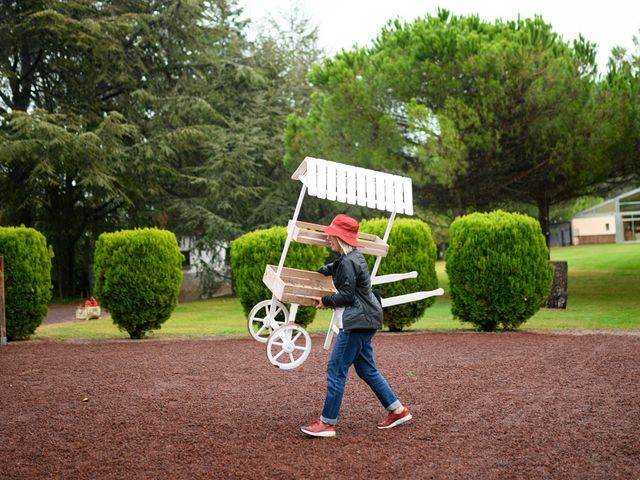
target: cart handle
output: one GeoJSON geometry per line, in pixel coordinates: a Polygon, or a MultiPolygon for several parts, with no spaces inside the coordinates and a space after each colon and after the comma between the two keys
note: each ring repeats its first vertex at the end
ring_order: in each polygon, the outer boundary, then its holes
{"type": "Polygon", "coordinates": [[[371,284],[376,285],[394,282],[410,278],[417,278],[418,274],[417,271],[413,271],[404,273],[396,274],[389,274],[385,275],[377,276],[371,279],[371,284]]]}

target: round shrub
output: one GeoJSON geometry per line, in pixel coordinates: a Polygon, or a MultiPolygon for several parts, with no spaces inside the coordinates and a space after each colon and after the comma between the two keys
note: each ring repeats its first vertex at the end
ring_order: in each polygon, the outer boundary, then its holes
{"type": "Polygon", "coordinates": [[[148,228],[101,234],[96,243],[94,263],[95,277],[95,292],[102,304],[110,313],[114,323],[119,329],[127,332],[133,340],[143,338],[147,332],[160,328],[176,307],[182,279],[182,257],[174,234],[168,231],[148,228]]]}
{"type": "Polygon", "coordinates": [[[493,331],[500,327],[506,330],[515,329],[537,312],[544,303],[550,291],[553,269],[548,260],[549,253],[538,222],[533,218],[520,214],[495,211],[488,213],[476,213],[455,219],[450,228],[451,241],[446,253],[446,271],[449,277],[453,316],[464,322],[471,322],[478,330],[493,331]]]}
{"type": "Polygon", "coordinates": [[[28,339],[35,331],[47,314],[47,304],[51,298],[51,259],[53,255],[51,248],[47,246],[45,237],[35,229],[23,227],[0,227],[0,256],[4,256],[5,298],[5,305],[7,340],[28,339]]]}
{"type": "MultiPolygon", "coordinates": [[[[380,293],[383,298],[422,291],[432,290],[438,288],[438,282],[435,269],[436,249],[429,226],[420,220],[407,218],[395,219],[388,241],[390,251],[381,261],[377,275],[411,272],[415,270],[418,274],[417,278],[398,281],[374,286],[380,293]]],[[[425,310],[435,302],[435,296],[423,300],[390,307],[384,309],[384,322],[391,331],[401,331],[405,327],[414,323],[423,316],[425,310]]],[[[388,223],[388,219],[375,219],[361,222],[360,231],[373,234],[382,238],[388,223]]],[[[375,256],[365,255],[371,270],[375,261],[375,256]]]]}
{"type": "MultiPolygon", "coordinates": [[[[264,284],[262,280],[267,264],[278,265],[283,250],[287,235],[287,231],[285,227],[276,226],[269,229],[258,230],[245,234],[231,242],[230,260],[233,277],[234,289],[240,300],[246,315],[258,302],[272,298],[272,293],[264,284]]],[[[325,248],[292,242],[288,251],[284,267],[315,271],[323,264],[328,252],[325,248]]],[[[297,311],[295,323],[305,326],[311,323],[315,317],[316,310],[314,307],[302,306],[297,311]]]]}

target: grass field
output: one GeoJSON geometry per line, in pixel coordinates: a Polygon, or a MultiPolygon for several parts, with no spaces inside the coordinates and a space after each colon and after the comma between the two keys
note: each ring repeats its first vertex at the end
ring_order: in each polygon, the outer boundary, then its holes
{"type": "MultiPolygon", "coordinates": [[[[542,309],[522,326],[522,330],[572,329],[605,330],[613,329],[630,330],[640,330],[640,244],[614,245],[561,246],[551,250],[551,259],[568,261],[569,275],[569,288],[568,305],[566,309],[542,309]]],[[[223,298],[180,304],[160,330],[150,333],[150,337],[177,337],[223,335],[247,335],[247,320],[237,298],[223,298]]],[[[40,326],[32,338],[39,340],[64,341],[86,339],[90,340],[128,338],[127,332],[119,332],[108,316],[99,320],[85,321],[76,321],[40,326]]],[[[472,330],[471,326],[452,319],[450,299],[447,294],[448,282],[443,262],[438,262],[436,266],[440,285],[445,289],[445,295],[437,298],[435,303],[418,322],[409,327],[406,331],[431,330],[472,330]]],[[[330,317],[330,311],[320,311],[308,329],[312,333],[326,333],[330,317]]]]}

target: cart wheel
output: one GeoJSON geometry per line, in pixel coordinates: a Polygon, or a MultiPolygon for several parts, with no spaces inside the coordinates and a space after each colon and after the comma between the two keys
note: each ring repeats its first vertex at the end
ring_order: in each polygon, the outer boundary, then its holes
{"type": "Polygon", "coordinates": [[[306,330],[297,324],[288,324],[277,329],[272,333],[267,342],[267,356],[272,364],[282,369],[294,369],[301,365],[307,358],[311,350],[311,342],[310,337],[306,330]]]}
{"type": "Polygon", "coordinates": [[[266,343],[270,335],[274,329],[287,323],[289,317],[289,313],[286,307],[280,301],[274,300],[274,311],[272,315],[270,311],[272,300],[264,300],[255,305],[250,312],[248,318],[248,328],[249,332],[254,339],[262,343],[266,343]],[[274,326],[273,321],[276,325],[274,326]]]}

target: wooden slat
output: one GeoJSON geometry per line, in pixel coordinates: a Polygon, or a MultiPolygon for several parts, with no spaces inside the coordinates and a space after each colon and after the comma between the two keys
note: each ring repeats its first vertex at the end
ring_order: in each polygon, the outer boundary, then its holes
{"type": "Polygon", "coordinates": [[[335,201],[337,198],[337,164],[333,162],[326,162],[326,197],[328,200],[335,201]]]}
{"type": "Polygon", "coordinates": [[[316,299],[308,297],[286,293],[285,293],[283,297],[279,300],[284,303],[295,304],[307,306],[315,306],[317,303],[316,299]]]}
{"type": "Polygon", "coordinates": [[[438,289],[430,291],[424,291],[412,293],[385,298],[382,299],[382,307],[384,308],[401,304],[413,302],[418,301],[434,296],[440,296],[444,294],[444,290],[442,288],[438,288],[438,289]]]}
{"type": "MultiPolygon", "coordinates": [[[[302,229],[306,229],[316,231],[322,234],[322,235],[326,235],[323,230],[323,225],[308,222],[298,221],[297,220],[296,225],[302,229]]],[[[358,232],[358,239],[363,239],[373,241],[380,239],[376,235],[363,232],[358,232]]]]}
{"type": "Polygon", "coordinates": [[[376,208],[376,190],[375,179],[373,175],[368,175],[364,178],[366,178],[366,189],[367,207],[372,208],[376,208]]]}
{"type": "Polygon", "coordinates": [[[401,214],[405,212],[405,208],[403,196],[403,182],[402,177],[398,176],[394,176],[393,186],[395,199],[394,203],[395,203],[396,212],[401,214]]]}
{"type": "Polygon", "coordinates": [[[336,200],[343,203],[347,202],[347,169],[346,165],[337,163],[336,166],[336,200]]]}
{"type": "MultiPolygon", "coordinates": [[[[294,229],[293,240],[300,243],[329,247],[328,235],[322,231],[323,226],[316,224],[305,222],[296,222],[294,229]]],[[[388,252],[388,245],[381,239],[375,235],[362,232],[358,232],[358,248],[363,254],[367,254],[385,257],[388,252]]]]}
{"type": "Polygon", "coordinates": [[[317,196],[317,181],[318,183],[317,174],[317,164],[316,159],[311,158],[307,160],[306,182],[307,186],[307,191],[310,196],[317,196]]]}
{"type": "Polygon", "coordinates": [[[263,278],[264,283],[278,300],[284,303],[293,303],[303,305],[315,306],[317,298],[335,293],[331,278],[316,272],[288,268],[284,268],[278,278],[277,273],[277,267],[273,265],[267,265],[263,278]]]}
{"type": "Polygon", "coordinates": [[[346,183],[347,197],[346,202],[352,205],[356,205],[358,197],[357,196],[357,185],[356,168],[349,168],[346,172],[346,183]]]}
{"type": "Polygon", "coordinates": [[[375,172],[376,203],[375,208],[379,210],[386,210],[385,193],[385,187],[384,185],[385,181],[385,174],[380,172],[375,172]]]}
{"type": "Polygon", "coordinates": [[[326,166],[327,162],[320,159],[316,159],[317,169],[317,198],[324,199],[326,198],[327,179],[326,176],[327,171],[326,170],[326,166]]]}
{"type": "Polygon", "coordinates": [[[404,273],[396,274],[391,274],[376,276],[371,279],[371,285],[377,285],[399,281],[406,279],[413,278],[417,278],[417,271],[412,271],[404,273]]]}
{"type": "Polygon", "coordinates": [[[357,194],[357,205],[362,206],[366,206],[367,204],[366,181],[366,177],[365,172],[362,168],[355,168],[356,177],[356,181],[357,189],[356,196],[357,194]]]}
{"type": "Polygon", "coordinates": [[[272,268],[274,266],[268,265],[263,276],[263,282],[276,298],[281,299],[284,291],[284,282],[276,273],[278,267],[272,268]]]}
{"type": "Polygon", "coordinates": [[[411,180],[407,177],[403,177],[403,185],[404,207],[404,213],[407,215],[413,215],[412,191],[411,180]]]}
{"type": "Polygon", "coordinates": [[[396,208],[395,204],[395,200],[394,181],[392,176],[388,176],[385,180],[385,204],[386,210],[390,212],[394,212],[396,208]]]}

